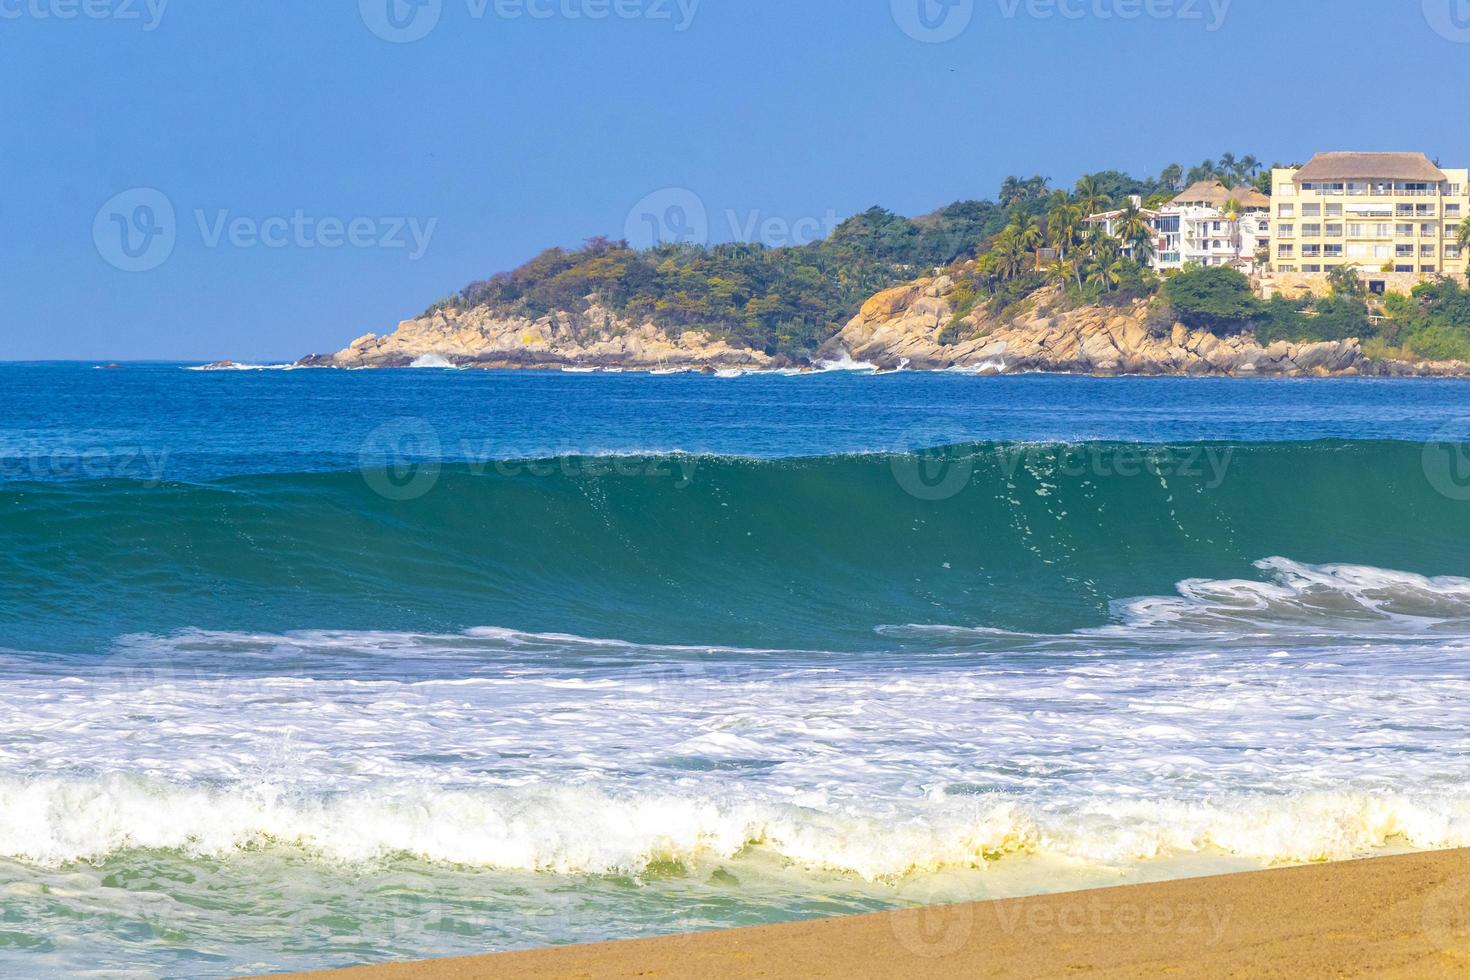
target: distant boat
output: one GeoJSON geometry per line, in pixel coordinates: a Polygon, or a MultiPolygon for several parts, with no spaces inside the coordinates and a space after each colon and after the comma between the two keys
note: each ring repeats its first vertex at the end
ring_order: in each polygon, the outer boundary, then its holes
{"type": "Polygon", "coordinates": [[[585,374],[596,373],[600,370],[595,367],[565,366],[561,368],[562,373],[585,374]]]}

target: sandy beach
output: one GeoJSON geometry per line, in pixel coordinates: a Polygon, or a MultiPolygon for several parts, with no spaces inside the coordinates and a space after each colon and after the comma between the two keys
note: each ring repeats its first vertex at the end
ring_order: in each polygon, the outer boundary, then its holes
{"type": "Polygon", "coordinates": [[[1106,977],[1180,976],[1199,977],[1470,977],[1470,849],[1372,859],[966,905],[805,922],[704,934],[307,974],[337,980],[416,980],[427,977],[479,980],[483,978],[782,977],[1045,977],[1083,974],[1106,977]]]}

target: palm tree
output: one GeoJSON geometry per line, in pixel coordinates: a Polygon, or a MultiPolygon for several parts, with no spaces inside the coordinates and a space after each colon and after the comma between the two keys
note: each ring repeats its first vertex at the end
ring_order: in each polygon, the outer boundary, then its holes
{"type": "Polygon", "coordinates": [[[1132,248],[1134,259],[1142,266],[1153,259],[1154,251],[1153,243],[1155,231],[1148,219],[1139,208],[1130,202],[1120,215],[1115,224],[1115,233],[1122,242],[1132,248]]]}
{"type": "Polygon", "coordinates": [[[1100,262],[1093,264],[1086,279],[1089,284],[1102,286],[1104,293],[1108,292],[1121,281],[1124,269],[1121,260],[1115,259],[1106,263],[1100,262]]]}
{"type": "Polygon", "coordinates": [[[978,257],[974,269],[976,278],[986,287],[987,291],[993,293],[995,285],[1000,278],[1000,274],[996,255],[992,252],[988,252],[978,257]]]}
{"type": "Polygon", "coordinates": [[[1032,217],[1023,225],[1015,224],[1017,242],[1023,250],[1035,252],[1035,267],[1040,269],[1040,257],[1039,250],[1046,240],[1037,218],[1032,217]]]}
{"type": "Polygon", "coordinates": [[[1233,176],[1238,177],[1240,174],[1240,167],[1239,162],[1234,154],[1229,152],[1222,154],[1218,162],[1218,168],[1221,176],[1233,176]]]}
{"type": "MultiPolygon", "coordinates": [[[[1461,223],[1458,228],[1457,235],[1457,241],[1462,257],[1470,252],[1470,217],[1466,217],[1461,223]]],[[[1470,267],[1467,267],[1467,282],[1470,282],[1470,267]]]]}
{"type": "Polygon", "coordinates": [[[1261,162],[1252,155],[1248,154],[1240,160],[1240,164],[1245,174],[1255,178],[1261,167],[1261,162]]]}
{"type": "Polygon", "coordinates": [[[1131,243],[1133,260],[1139,267],[1149,267],[1157,254],[1157,250],[1154,238],[1150,235],[1136,240],[1131,243]]]}
{"type": "Polygon", "coordinates": [[[1024,263],[1025,248],[1020,244],[1018,227],[1012,224],[996,236],[992,243],[991,253],[994,257],[996,273],[1002,281],[1011,279],[1020,273],[1024,263]]]}
{"type": "Polygon", "coordinates": [[[1173,163],[1164,168],[1160,175],[1160,182],[1176,192],[1180,189],[1179,184],[1184,172],[1182,166],[1177,163],[1173,163]]]}
{"type": "Polygon", "coordinates": [[[1061,258],[1049,265],[1047,272],[1048,280],[1065,285],[1072,282],[1077,274],[1076,264],[1061,258]]]}
{"type": "Polygon", "coordinates": [[[1186,180],[1191,184],[1203,181],[1209,181],[1217,178],[1218,172],[1216,161],[1208,159],[1189,170],[1186,180]]]}
{"type": "Polygon", "coordinates": [[[1075,196],[1078,206],[1082,208],[1084,215],[1088,216],[1099,213],[1110,205],[1110,200],[1104,192],[1098,180],[1091,176],[1085,176],[1077,181],[1075,189],[1075,196]]]}
{"type": "Polygon", "coordinates": [[[1065,261],[1069,250],[1076,241],[1079,224],[1084,216],[1078,206],[1064,202],[1051,209],[1047,219],[1047,229],[1052,246],[1058,249],[1059,257],[1065,261]]]}
{"type": "Polygon", "coordinates": [[[1023,200],[1024,194],[1022,182],[1017,176],[1007,176],[1003,182],[999,194],[1000,202],[1008,206],[1013,206],[1023,200]]]}

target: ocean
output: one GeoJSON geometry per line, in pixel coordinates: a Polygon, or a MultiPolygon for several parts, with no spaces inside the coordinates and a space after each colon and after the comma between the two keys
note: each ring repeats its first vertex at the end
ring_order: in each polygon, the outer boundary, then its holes
{"type": "Polygon", "coordinates": [[[454,371],[194,370],[178,364],[7,364],[0,375],[0,974],[23,976],[223,976],[662,934],[1470,844],[1470,383],[1447,380],[987,377],[918,373],[716,377],[454,371]]]}

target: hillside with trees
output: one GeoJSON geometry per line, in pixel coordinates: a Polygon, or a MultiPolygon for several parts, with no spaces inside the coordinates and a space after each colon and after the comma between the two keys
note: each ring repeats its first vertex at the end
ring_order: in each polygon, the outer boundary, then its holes
{"type": "MultiPolygon", "coordinates": [[[[1270,171],[1255,156],[1229,154],[1188,168],[1174,163],[1155,177],[1137,178],[1113,169],[1083,176],[1069,190],[1053,188],[1047,177],[1007,177],[994,200],[962,201],[915,219],[876,207],[845,220],[824,240],[805,245],[773,248],[747,242],[711,245],[667,244],[639,251],[622,242],[596,237],[577,249],[550,248],[521,267],[472,284],[427,311],[460,311],[481,307],[509,316],[579,315],[595,307],[628,321],[651,323],[672,337],[694,329],[733,346],[802,362],[813,355],[876,293],[941,270],[955,278],[958,306],[946,335],[956,341],[962,337],[964,317],[981,304],[1002,317],[1044,287],[1058,287],[1073,306],[1116,305],[1153,297],[1151,323],[1180,322],[1224,335],[1253,330],[1263,342],[1362,338],[1383,351],[1417,358],[1470,356],[1470,294],[1453,283],[1429,284],[1408,297],[1368,298],[1354,276],[1339,277],[1331,296],[1310,300],[1258,300],[1242,274],[1226,269],[1187,269],[1163,280],[1150,269],[1156,238],[1142,210],[1166,202],[1185,185],[1204,179],[1270,190],[1270,171]],[[1085,221],[1088,215],[1112,209],[1120,211],[1113,235],[1085,221]]],[[[1470,220],[1461,239],[1470,244],[1470,220]]]]}

